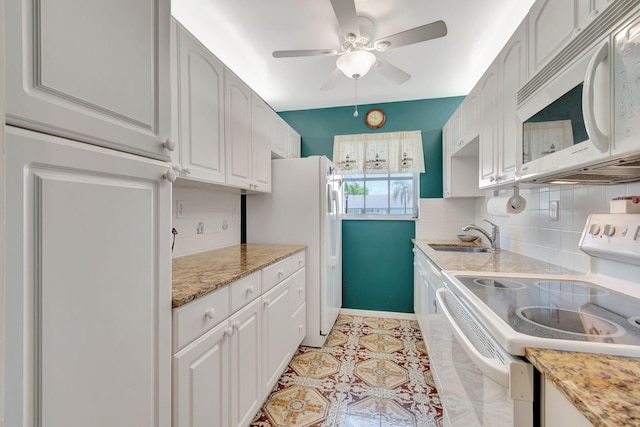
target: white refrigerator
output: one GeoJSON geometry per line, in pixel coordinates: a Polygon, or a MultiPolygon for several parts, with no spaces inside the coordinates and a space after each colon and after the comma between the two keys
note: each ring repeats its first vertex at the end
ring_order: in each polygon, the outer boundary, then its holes
{"type": "Polygon", "coordinates": [[[295,244],[306,245],[306,310],[307,334],[302,344],[307,346],[321,347],[335,322],[342,304],[342,240],[341,236],[342,180],[336,173],[334,165],[325,156],[313,156],[305,158],[277,159],[272,161],[272,193],[246,196],[246,243],[279,244],[295,244]]]}

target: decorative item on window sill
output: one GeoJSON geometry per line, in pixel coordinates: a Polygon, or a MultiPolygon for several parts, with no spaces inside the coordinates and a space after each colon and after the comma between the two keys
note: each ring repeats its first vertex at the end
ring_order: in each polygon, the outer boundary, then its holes
{"type": "Polygon", "coordinates": [[[352,135],[335,135],[334,140],[333,161],[342,174],[354,174],[421,173],[425,172],[421,133],[420,131],[407,131],[403,132],[375,133],[352,135]]]}

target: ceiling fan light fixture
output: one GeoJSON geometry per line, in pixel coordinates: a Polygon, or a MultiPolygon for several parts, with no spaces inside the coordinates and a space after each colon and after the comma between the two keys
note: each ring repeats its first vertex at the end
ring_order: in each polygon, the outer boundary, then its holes
{"type": "Polygon", "coordinates": [[[336,65],[347,77],[357,79],[362,77],[367,74],[376,61],[375,55],[370,52],[362,50],[357,50],[346,53],[338,58],[336,65]]]}

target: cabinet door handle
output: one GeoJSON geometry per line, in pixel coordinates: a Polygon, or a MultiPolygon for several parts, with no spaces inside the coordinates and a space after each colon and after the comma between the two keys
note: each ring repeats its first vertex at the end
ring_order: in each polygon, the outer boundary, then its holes
{"type": "Polygon", "coordinates": [[[299,324],[298,326],[299,330],[303,330],[304,329],[304,325],[303,324],[299,324]]]}
{"type": "Polygon", "coordinates": [[[186,169],[185,167],[183,171],[185,175],[190,175],[192,173],[191,169],[187,167],[186,169]]]}
{"type": "Polygon", "coordinates": [[[169,169],[164,175],[164,178],[168,180],[168,181],[172,183],[176,181],[177,176],[174,170],[173,169],[169,169]]]}
{"type": "Polygon", "coordinates": [[[300,287],[298,290],[300,295],[301,294],[304,292],[304,287],[300,287]]]}
{"type": "Polygon", "coordinates": [[[233,325],[233,327],[235,330],[239,330],[241,325],[240,322],[241,321],[235,321],[233,325]]]}
{"type": "Polygon", "coordinates": [[[305,263],[302,262],[304,261],[300,259],[299,261],[298,259],[298,265],[301,266],[305,263]]]}
{"type": "Polygon", "coordinates": [[[233,334],[233,327],[230,327],[225,330],[225,334],[227,337],[231,337],[233,334]]]}
{"type": "Polygon", "coordinates": [[[254,293],[254,287],[255,286],[251,285],[247,288],[247,294],[249,294],[249,295],[254,293]]]}
{"type": "Polygon", "coordinates": [[[174,151],[176,147],[176,143],[172,139],[168,139],[163,143],[163,147],[167,149],[169,151],[174,151]]]}
{"type": "Polygon", "coordinates": [[[270,298],[269,300],[268,298],[263,301],[263,305],[266,309],[267,308],[270,306],[270,298]]]}
{"type": "Polygon", "coordinates": [[[211,308],[205,312],[205,316],[209,319],[214,319],[215,315],[215,311],[217,311],[213,308],[211,308]]]}
{"type": "Polygon", "coordinates": [[[278,273],[278,278],[281,278],[284,274],[284,270],[279,270],[278,273]]]}

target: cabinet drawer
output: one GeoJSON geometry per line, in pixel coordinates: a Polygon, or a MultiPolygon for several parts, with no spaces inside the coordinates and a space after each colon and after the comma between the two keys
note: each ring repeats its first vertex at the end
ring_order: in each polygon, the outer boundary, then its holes
{"type": "Polygon", "coordinates": [[[303,303],[296,312],[292,315],[291,319],[290,328],[291,350],[294,354],[297,348],[306,336],[306,304],[303,303]]]}
{"type": "Polygon", "coordinates": [[[209,294],[199,298],[183,306],[174,309],[173,314],[173,351],[174,353],[207,331],[226,319],[230,314],[230,287],[226,286],[209,294]]]}
{"type": "Polygon", "coordinates": [[[263,292],[266,292],[272,288],[278,283],[285,279],[293,271],[292,264],[292,257],[287,258],[269,266],[262,270],[262,280],[263,292]]]}
{"type": "Polygon", "coordinates": [[[302,251],[295,254],[290,257],[292,261],[291,262],[293,270],[294,271],[299,269],[305,266],[306,261],[305,260],[305,251],[302,251]]]}
{"type": "Polygon", "coordinates": [[[290,301],[290,306],[293,311],[297,310],[301,304],[305,303],[305,296],[306,292],[305,285],[305,281],[306,269],[302,268],[294,273],[289,280],[290,280],[290,290],[291,294],[290,301]]]}
{"type": "Polygon", "coordinates": [[[261,295],[261,274],[259,271],[236,281],[231,284],[231,312],[233,313],[252,301],[257,297],[261,295]]]}

